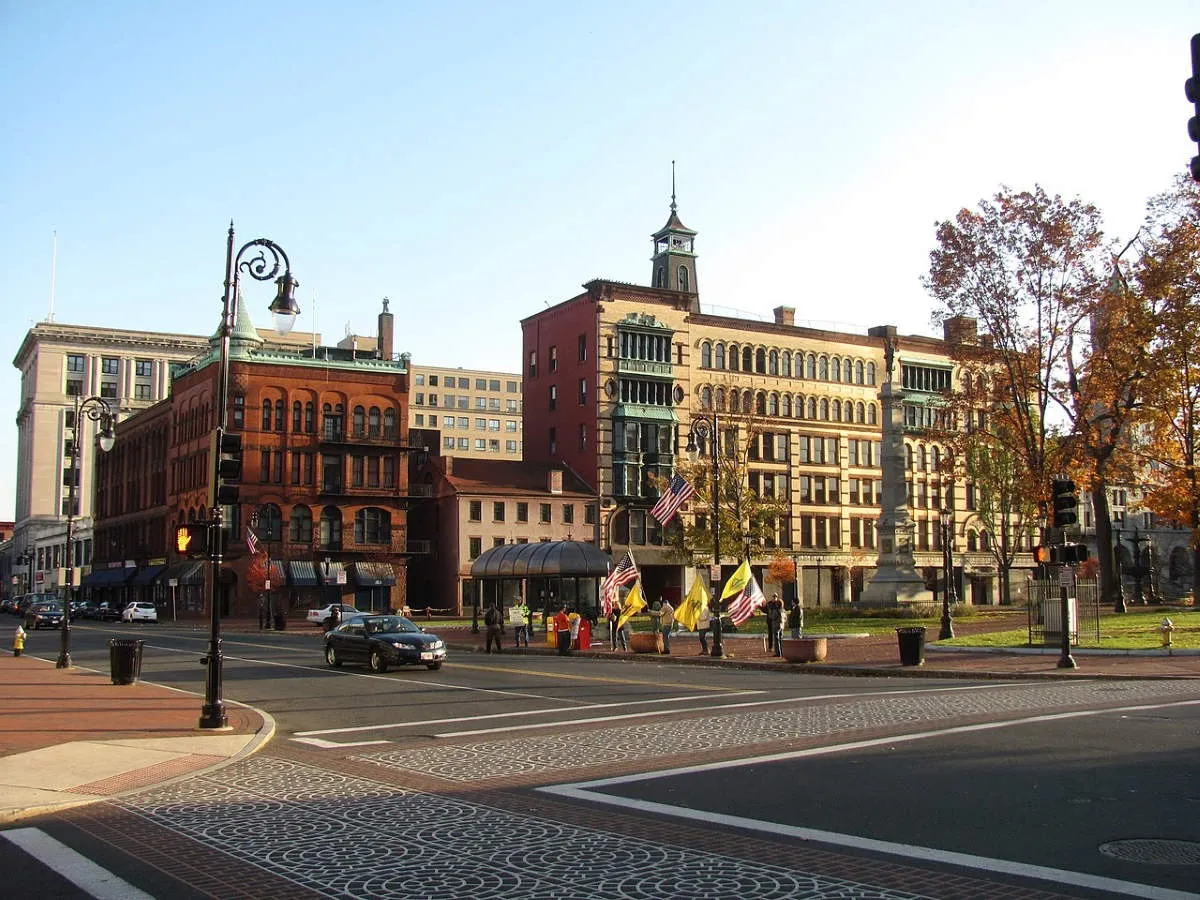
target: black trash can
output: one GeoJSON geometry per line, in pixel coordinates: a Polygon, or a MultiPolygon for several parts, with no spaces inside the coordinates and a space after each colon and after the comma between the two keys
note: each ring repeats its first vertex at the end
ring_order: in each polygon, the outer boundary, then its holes
{"type": "Polygon", "coordinates": [[[110,641],[110,659],[111,679],[113,684],[118,685],[134,684],[140,677],[144,640],[115,638],[110,641]]]}
{"type": "Polygon", "coordinates": [[[281,631],[286,629],[286,614],[281,611],[276,611],[274,614],[274,629],[281,631]]]}
{"type": "Polygon", "coordinates": [[[924,661],[924,651],[926,628],[922,626],[896,627],[898,639],[900,659],[902,665],[909,666],[921,666],[924,661]]]}

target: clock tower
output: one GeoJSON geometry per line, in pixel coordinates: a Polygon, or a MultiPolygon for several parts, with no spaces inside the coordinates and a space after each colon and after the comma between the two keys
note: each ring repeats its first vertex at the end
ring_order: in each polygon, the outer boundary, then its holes
{"type": "Polygon", "coordinates": [[[696,232],[683,225],[678,216],[675,192],[674,163],[672,163],[672,190],[669,220],[659,231],[652,235],[654,254],[652,258],[652,286],[678,292],[698,294],[695,263],[694,240],[696,232]]]}

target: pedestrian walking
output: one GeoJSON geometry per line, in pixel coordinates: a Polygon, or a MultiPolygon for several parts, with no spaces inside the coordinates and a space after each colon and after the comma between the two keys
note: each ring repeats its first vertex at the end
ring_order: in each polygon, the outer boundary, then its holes
{"type": "Polygon", "coordinates": [[[571,612],[568,617],[569,623],[570,643],[571,649],[579,649],[579,638],[581,627],[581,616],[576,612],[571,612]]]}
{"type": "Polygon", "coordinates": [[[650,614],[657,619],[657,623],[662,639],[663,650],[661,652],[665,655],[670,653],[670,636],[675,622],[674,609],[666,598],[661,598],[658,611],[650,614]]]}
{"type": "Polygon", "coordinates": [[[486,653],[491,653],[494,641],[497,654],[501,652],[501,624],[502,614],[494,602],[489,602],[484,615],[484,619],[486,631],[486,653]]]}
{"type": "Polygon", "coordinates": [[[700,646],[700,655],[705,655],[709,654],[709,648],[707,637],[712,625],[712,617],[709,609],[706,605],[701,610],[696,623],[700,646]]]}
{"type": "Polygon", "coordinates": [[[764,611],[767,622],[767,652],[772,653],[776,656],[782,656],[783,604],[777,592],[764,604],[764,611]]]}
{"type": "Polygon", "coordinates": [[[334,604],[331,609],[327,622],[329,631],[335,630],[341,623],[342,613],[340,604],[334,604]]]}
{"type": "Polygon", "coordinates": [[[566,611],[566,607],[562,606],[552,619],[553,626],[555,631],[557,649],[558,655],[570,655],[571,623],[566,611]]]}
{"type": "Polygon", "coordinates": [[[27,633],[19,622],[15,629],[12,646],[13,656],[18,658],[22,655],[25,645],[27,633]]]}
{"type": "Polygon", "coordinates": [[[515,624],[514,631],[515,646],[520,648],[523,644],[528,649],[532,630],[531,621],[531,610],[522,598],[518,597],[518,602],[513,608],[515,616],[520,621],[515,624]]]}
{"type": "Polygon", "coordinates": [[[798,639],[802,636],[802,632],[804,619],[803,608],[797,598],[792,604],[788,611],[786,619],[786,625],[789,629],[791,638],[798,639]]]}

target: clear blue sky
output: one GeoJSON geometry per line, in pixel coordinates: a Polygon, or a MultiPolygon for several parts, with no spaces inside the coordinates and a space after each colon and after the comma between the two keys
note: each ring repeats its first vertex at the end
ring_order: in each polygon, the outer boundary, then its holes
{"type": "MultiPolygon", "coordinates": [[[[318,330],[332,343],[349,331],[371,335],[383,295],[396,315],[396,348],[427,364],[518,370],[520,317],[574,295],[593,276],[647,283],[651,233],[667,220],[672,159],[678,160],[678,202],[682,220],[696,231],[702,303],[766,317],[780,303],[796,307],[798,321],[857,329],[890,322],[906,333],[932,333],[929,302],[920,285],[936,223],[1007,184],[1081,197],[1100,206],[1113,237],[1130,237],[1150,195],[1166,188],[1194,152],[1186,133],[1188,40],[1200,27],[1196,0],[1008,2],[682,2],[581,4],[550,2],[91,2],[84,0],[0,0],[0,328],[6,356],[0,379],[0,520],[13,517],[18,374],[10,363],[26,330],[49,315],[52,235],[58,233],[56,321],[207,335],[219,322],[226,225],[234,219],[240,240],[267,236],[285,247],[300,283],[301,330],[318,330]]],[[[269,327],[270,288],[256,284],[246,294],[256,324],[269,327]]]]}

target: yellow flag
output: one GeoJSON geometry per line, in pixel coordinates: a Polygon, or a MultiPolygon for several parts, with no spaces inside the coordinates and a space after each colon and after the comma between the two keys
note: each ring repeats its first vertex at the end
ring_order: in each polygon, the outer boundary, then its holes
{"type": "Polygon", "coordinates": [[[697,623],[702,613],[709,606],[709,595],[701,578],[695,578],[687,596],[675,614],[676,621],[689,631],[696,629],[697,623]]]}
{"type": "Polygon", "coordinates": [[[640,578],[629,592],[622,607],[622,611],[617,624],[618,629],[624,626],[627,620],[639,611],[647,606],[641,592],[640,583],[640,578]]]}
{"type": "Polygon", "coordinates": [[[723,600],[741,593],[748,583],[751,577],[750,565],[748,560],[744,560],[727,582],[722,592],[721,599],[723,600]]]}

